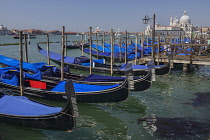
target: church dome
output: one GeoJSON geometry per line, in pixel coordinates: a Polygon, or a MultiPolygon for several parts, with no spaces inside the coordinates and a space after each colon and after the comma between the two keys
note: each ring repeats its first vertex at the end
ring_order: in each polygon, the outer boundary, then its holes
{"type": "Polygon", "coordinates": [[[184,13],[182,17],[180,19],[180,23],[185,23],[190,24],[190,19],[188,15],[187,17],[187,12],[185,10],[184,13]]]}

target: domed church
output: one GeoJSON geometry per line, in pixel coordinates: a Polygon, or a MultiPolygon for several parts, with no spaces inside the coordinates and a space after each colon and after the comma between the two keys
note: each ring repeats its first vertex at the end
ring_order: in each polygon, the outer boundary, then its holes
{"type": "Polygon", "coordinates": [[[177,18],[177,17],[172,18],[171,16],[170,22],[170,26],[179,26],[183,31],[184,29],[185,33],[190,33],[192,31],[193,25],[190,20],[190,17],[188,16],[186,11],[184,11],[183,15],[180,19],[179,21],[177,18]]]}
{"type": "MultiPolygon", "coordinates": [[[[155,23],[155,33],[161,34],[164,35],[174,33],[172,34],[181,35],[179,34],[191,35],[193,27],[193,25],[190,20],[190,17],[188,16],[186,11],[184,11],[183,16],[179,19],[178,20],[177,16],[173,18],[172,16],[170,19],[170,26],[160,26],[160,24],[155,23]]],[[[144,31],[145,35],[151,35],[152,31],[152,25],[151,27],[150,23],[144,31]]]]}

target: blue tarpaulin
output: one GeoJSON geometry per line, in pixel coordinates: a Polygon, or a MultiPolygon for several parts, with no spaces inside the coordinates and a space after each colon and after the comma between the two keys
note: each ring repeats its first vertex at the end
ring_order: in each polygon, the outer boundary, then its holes
{"type": "MultiPolygon", "coordinates": [[[[87,84],[73,83],[75,91],[76,92],[84,92],[99,91],[104,90],[112,88],[119,86],[119,84],[111,85],[91,85],[87,84]]],[[[50,91],[61,92],[65,92],[65,85],[66,81],[60,81],[57,86],[56,86],[50,91]]]]}
{"type": "MultiPolygon", "coordinates": [[[[11,58],[1,55],[0,56],[0,63],[5,64],[5,65],[19,69],[20,67],[20,61],[15,59],[11,58]]],[[[35,63],[31,63],[23,62],[23,69],[26,70],[31,71],[35,73],[44,66],[47,65],[46,63],[42,62],[35,63]]]]}
{"type": "Polygon", "coordinates": [[[32,116],[47,115],[57,113],[58,113],[63,109],[59,107],[52,107],[37,103],[30,100],[26,97],[22,96],[13,96],[5,95],[1,98],[0,99],[0,113],[12,115],[32,116]]]}

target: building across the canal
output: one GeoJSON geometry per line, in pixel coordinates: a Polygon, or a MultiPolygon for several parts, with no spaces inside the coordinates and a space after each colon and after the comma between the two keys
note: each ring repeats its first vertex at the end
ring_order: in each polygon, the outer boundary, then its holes
{"type": "Polygon", "coordinates": [[[0,35],[9,35],[13,33],[11,31],[6,28],[8,27],[4,27],[2,24],[0,27],[0,35]]]}
{"type": "MultiPolygon", "coordinates": [[[[160,26],[160,24],[155,23],[155,33],[158,34],[164,35],[168,34],[172,34],[170,33],[177,35],[175,34],[179,35],[181,34],[190,35],[194,29],[193,24],[192,24],[189,16],[188,16],[186,11],[184,11],[183,15],[179,20],[176,15],[176,17],[171,17],[170,20],[170,25],[168,26],[160,26]]],[[[147,35],[151,35],[152,31],[152,26],[149,24],[144,32],[146,36],[147,35]]]]}

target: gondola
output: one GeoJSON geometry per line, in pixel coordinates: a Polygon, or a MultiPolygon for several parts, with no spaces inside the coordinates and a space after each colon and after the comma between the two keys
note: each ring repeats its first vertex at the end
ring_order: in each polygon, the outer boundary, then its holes
{"type": "MultiPolygon", "coordinates": [[[[65,73],[64,75],[65,79],[63,80],[72,79],[73,79],[73,82],[78,83],[88,84],[103,85],[110,85],[122,83],[125,81],[125,77],[107,76],[100,75],[96,74],[84,75],[72,73],[70,73],[70,70],[66,67],[69,65],[66,65],[65,68],[65,73]]],[[[40,70],[44,79],[47,79],[55,81],[60,81],[60,70],[54,66],[50,65],[50,66],[43,62],[35,63],[29,63],[23,62],[23,69],[27,72],[36,73],[38,69],[39,70],[40,70]]],[[[151,83],[151,78],[152,74],[150,69],[147,74],[139,77],[135,77],[133,78],[134,86],[135,87],[130,90],[138,91],[141,91],[146,90],[150,87],[151,83]]],[[[5,67],[14,67],[18,69],[19,69],[19,60],[8,57],[1,55],[0,56],[0,64],[5,67]]]]}
{"type": "MultiPolygon", "coordinates": [[[[100,59],[104,58],[106,60],[110,61],[111,59],[111,53],[109,52],[105,52],[94,50],[91,51],[92,52],[92,56],[93,56],[100,59]]],[[[114,51],[113,56],[115,62],[120,62],[125,61],[125,53],[123,52],[115,52],[114,51]]],[[[84,48],[84,51],[86,54],[90,54],[90,50],[89,48],[84,48]]],[[[133,56],[131,59],[130,57],[132,56],[129,56],[129,53],[127,59],[129,61],[133,60],[133,56]]]]}
{"type": "MultiPolygon", "coordinates": [[[[70,49],[78,49],[82,47],[82,45],[80,44],[75,44],[71,45],[67,45],[67,48],[70,49]]],[[[85,43],[84,45],[83,43],[83,48],[85,48],[89,47],[89,43],[85,43]]]]}
{"type": "MultiPolygon", "coordinates": [[[[65,56],[64,61],[65,65],[69,65],[69,67],[75,69],[79,70],[88,71],[90,68],[90,59],[86,57],[83,56],[79,57],[71,57],[65,56]]],[[[93,64],[92,71],[99,72],[103,72],[110,73],[111,69],[111,65],[109,64],[105,64],[104,61],[100,60],[94,60],[92,64],[92,66],[93,64]]],[[[170,71],[170,61],[167,63],[168,64],[155,66],[155,74],[157,75],[161,75],[168,74],[170,71]]],[[[132,65],[133,73],[135,75],[145,75],[147,74],[149,70],[147,66],[145,65],[132,65]]],[[[113,73],[116,74],[124,75],[124,70],[125,66],[129,63],[125,63],[127,64],[113,65],[113,73]]],[[[59,64],[61,63],[61,55],[53,52],[49,52],[50,56],[50,59],[56,63],[59,64]]],[[[47,51],[43,49],[37,44],[38,51],[44,56],[48,58],[47,51]]]]}
{"type": "MultiPolygon", "coordinates": [[[[98,45],[92,44],[92,48],[91,52],[93,56],[100,59],[103,58],[106,60],[110,61],[111,59],[111,45],[106,43],[104,43],[104,47],[98,45]],[[108,48],[107,46],[108,44],[108,48]]],[[[125,47],[118,47],[120,46],[115,44],[113,50],[114,48],[113,54],[113,58],[115,62],[120,62],[125,61],[125,47]]],[[[136,55],[134,50],[134,46],[129,46],[128,49],[127,56],[127,60],[130,61],[134,59],[136,55]]],[[[83,50],[86,54],[90,54],[90,48],[84,48],[83,50]]],[[[141,53],[140,53],[139,49],[137,53],[138,55],[137,57],[139,58],[141,53]]]]}
{"type": "Polygon", "coordinates": [[[18,125],[37,128],[42,129],[51,129],[55,130],[72,131],[76,126],[76,117],[75,115],[77,108],[75,100],[75,94],[71,79],[70,81],[67,81],[65,86],[66,90],[66,94],[68,99],[68,101],[65,107],[61,108],[59,107],[55,107],[38,102],[30,99],[24,96],[5,95],[4,96],[5,92],[2,88],[1,90],[0,99],[0,122],[8,123],[18,125]]]}
{"type": "MultiPolygon", "coordinates": [[[[103,58],[109,61],[111,60],[111,45],[106,43],[104,43],[104,47],[98,45],[92,44],[92,51],[91,51],[93,56],[100,59],[103,58]]],[[[125,61],[125,44],[122,44],[122,47],[118,47],[120,46],[116,44],[114,44],[113,50],[114,48],[113,54],[113,58],[115,62],[120,62],[125,61]]],[[[134,60],[136,56],[136,51],[135,53],[136,45],[135,43],[131,43],[131,45],[128,45],[127,48],[127,60],[130,61],[134,60]]],[[[140,44],[137,44],[137,58],[139,58],[141,57],[142,49],[143,51],[143,55],[146,56],[151,55],[151,51],[152,51],[151,47],[146,47],[142,48],[140,44]]],[[[90,54],[90,48],[86,48],[82,50],[87,54],[90,54]]],[[[160,47],[160,52],[163,48],[164,47],[160,47]]]]}
{"type": "MultiPolygon", "coordinates": [[[[97,103],[114,102],[118,102],[125,101],[129,96],[128,80],[129,79],[125,78],[124,82],[120,83],[121,84],[109,85],[93,85],[89,84],[73,83],[75,91],[76,92],[77,102],[84,103],[97,103]]],[[[54,82],[56,81],[41,79],[43,80],[39,80],[39,76],[36,75],[38,74],[31,74],[25,73],[24,84],[24,93],[25,95],[39,98],[42,98],[55,101],[65,101],[67,100],[65,92],[65,88],[64,88],[66,81],[54,82]]],[[[18,76],[19,78],[19,71],[14,69],[15,68],[1,68],[0,71],[1,76],[0,88],[4,88],[9,89],[14,92],[19,93],[20,90],[18,76]]]]}

